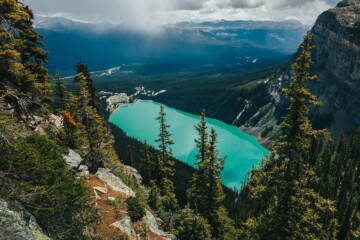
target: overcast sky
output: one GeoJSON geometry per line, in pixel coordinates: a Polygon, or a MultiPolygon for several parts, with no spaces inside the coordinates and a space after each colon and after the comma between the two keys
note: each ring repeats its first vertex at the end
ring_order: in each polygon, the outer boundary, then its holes
{"type": "Polygon", "coordinates": [[[191,21],[218,20],[222,19],[231,20],[283,20],[296,19],[308,25],[312,25],[320,13],[336,5],[339,0],[24,0],[34,11],[37,14],[49,16],[60,16],[83,21],[97,22],[106,21],[114,23],[122,23],[129,27],[141,30],[149,29],[151,24],[166,23],[172,23],[180,21],[191,21]]]}

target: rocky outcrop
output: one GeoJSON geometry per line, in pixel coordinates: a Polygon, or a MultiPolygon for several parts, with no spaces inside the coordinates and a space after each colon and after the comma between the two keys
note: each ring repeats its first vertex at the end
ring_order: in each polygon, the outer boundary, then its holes
{"type": "Polygon", "coordinates": [[[317,84],[312,88],[323,102],[322,113],[331,112],[335,119],[331,131],[336,134],[347,132],[360,125],[360,1],[356,0],[346,0],[339,3],[336,8],[331,9],[320,15],[312,29],[314,37],[313,43],[316,47],[313,52],[313,61],[319,78],[317,84]]]}
{"type": "Polygon", "coordinates": [[[148,226],[150,231],[152,231],[155,235],[160,236],[165,240],[167,240],[176,239],[174,235],[168,233],[163,231],[164,230],[159,229],[156,219],[152,213],[150,211],[146,210],[146,214],[143,218],[143,220],[148,226]]]}
{"type": "Polygon", "coordinates": [[[115,191],[119,192],[123,194],[127,197],[134,197],[135,195],[134,191],[130,188],[118,177],[111,173],[111,170],[103,168],[99,168],[96,174],[96,177],[103,181],[115,191]]]}
{"type": "Polygon", "coordinates": [[[138,169],[133,168],[129,166],[125,165],[124,167],[126,172],[127,172],[127,174],[131,176],[133,178],[141,185],[143,179],[142,178],[142,177],[137,170],[138,169]]]}
{"type": "Polygon", "coordinates": [[[46,131],[51,131],[55,133],[59,133],[60,128],[64,127],[63,126],[63,119],[61,116],[53,115],[55,114],[51,114],[45,119],[41,118],[34,116],[33,115],[33,120],[30,121],[29,120],[27,125],[31,128],[33,128],[35,132],[40,133],[38,134],[45,135],[46,133],[46,131]]]}
{"type": "MultiPolygon", "coordinates": [[[[341,134],[347,133],[360,126],[360,0],[344,0],[335,7],[321,14],[312,29],[314,49],[312,53],[313,61],[313,71],[319,77],[317,81],[309,85],[312,92],[314,92],[322,103],[322,105],[317,113],[312,116],[315,123],[318,118],[320,123],[329,122],[327,126],[318,126],[321,127],[328,127],[337,140],[341,134]]],[[[288,86],[292,73],[289,63],[289,67],[280,74],[270,79],[271,83],[267,93],[271,97],[271,101],[248,119],[241,127],[244,131],[257,136],[259,140],[263,145],[267,146],[269,142],[269,137],[276,136],[278,129],[278,125],[283,115],[286,111],[286,101],[281,92],[281,88],[288,86]]],[[[299,52],[294,55],[293,62],[300,53],[299,52]]]]}
{"type": "Polygon", "coordinates": [[[74,151],[75,150],[70,149],[68,154],[66,155],[64,155],[64,157],[68,166],[71,168],[75,169],[78,168],[78,167],[82,161],[83,160],[79,154],[74,151]]]}
{"type": "Polygon", "coordinates": [[[111,224],[110,226],[117,228],[122,232],[124,233],[130,238],[132,237],[135,231],[133,230],[131,218],[129,216],[125,215],[122,219],[111,224]]]}
{"type": "Polygon", "coordinates": [[[26,211],[20,209],[18,210],[14,210],[10,208],[8,203],[0,198],[0,239],[13,240],[50,240],[50,238],[44,234],[41,228],[37,225],[35,218],[31,214],[26,211]]]}

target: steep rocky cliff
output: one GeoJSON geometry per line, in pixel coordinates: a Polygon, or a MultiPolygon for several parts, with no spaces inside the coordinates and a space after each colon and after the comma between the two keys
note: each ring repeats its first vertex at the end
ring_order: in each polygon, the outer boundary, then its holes
{"type": "MultiPolygon", "coordinates": [[[[311,89],[318,97],[322,102],[322,106],[312,115],[313,123],[319,127],[328,127],[336,138],[360,126],[360,0],[344,0],[338,4],[335,8],[330,9],[319,16],[312,30],[314,36],[313,41],[315,48],[312,53],[313,59],[313,72],[317,74],[318,78],[317,82],[311,85],[311,89]]],[[[270,81],[268,92],[272,99],[270,103],[262,108],[245,123],[240,127],[245,131],[258,136],[260,140],[264,145],[268,144],[269,137],[276,135],[279,120],[284,113],[286,108],[286,102],[281,93],[282,88],[288,85],[291,77],[290,63],[288,67],[283,73],[273,77],[270,81]]],[[[296,53],[292,60],[293,62],[300,53],[296,53]]]]}
{"type": "Polygon", "coordinates": [[[314,37],[314,44],[316,48],[313,53],[313,59],[319,79],[317,84],[314,89],[323,103],[321,110],[324,113],[332,113],[334,117],[334,122],[331,128],[332,132],[336,134],[343,133],[353,129],[360,124],[360,0],[346,0],[339,3],[336,8],[331,9],[320,15],[312,30],[314,37]]]}

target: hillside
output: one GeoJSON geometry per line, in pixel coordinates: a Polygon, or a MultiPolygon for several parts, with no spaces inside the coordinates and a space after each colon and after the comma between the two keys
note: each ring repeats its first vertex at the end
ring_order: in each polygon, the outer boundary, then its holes
{"type": "MultiPolygon", "coordinates": [[[[328,127],[337,140],[341,134],[347,134],[358,127],[360,123],[359,118],[359,111],[360,91],[359,87],[360,45],[359,25],[360,17],[359,11],[360,5],[359,1],[342,1],[337,7],[329,10],[320,15],[317,20],[311,31],[314,35],[313,44],[316,46],[312,53],[314,66],[312,70],[318,74],[318,82],[309,84],[311,88],[322,102],[322,106],[313,113],[313,123],[319,127],[328,127]]],[[[241,127],[245,130],[254,134],[262,133],[267,130],[266,136],[270,132],[266,129],[276,129],[277,122],[266,123],[269,118],[260,116],[269,116],[278,120],[282,116],[286,106],[284,103],[280,90],[283,87],[288,85],[291,74],[290,67],[281,74],[277,78],[273,80],[267,94],[272,97],[272,102],[258,112],[245,123],[241,127]],[[256,117],[257,121],[253,121],[256,117]]],[[[299,55],[299,52],[294,55],[293,60],[299,55]]]]}

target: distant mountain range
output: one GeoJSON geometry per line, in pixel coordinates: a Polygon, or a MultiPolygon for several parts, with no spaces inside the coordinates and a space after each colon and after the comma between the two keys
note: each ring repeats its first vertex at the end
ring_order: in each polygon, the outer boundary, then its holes
{"type": "Polygon", "coordinates": [[[195,23],[191,22],[184,22],[158,27],[162,29],[156,34],[149,34],[133,31],[124,27],[120,24],[102,23],[89,23],[57,17],[36,17],[35,26],[40,33],[44,35],[45,49],[49,51],[49,68],[52,73],[59,70],[67,75],[72,73],[74,64],[81,58],[95,71],[111,68],[117,66],[123,66],[140,73],[150,75],[162,73],[197,71],[211,71],[264,68],[284,61],[296,50],[304,34],[308,27],[296,21],[274,22],[240,21],[224,21],[195,23]]]}

